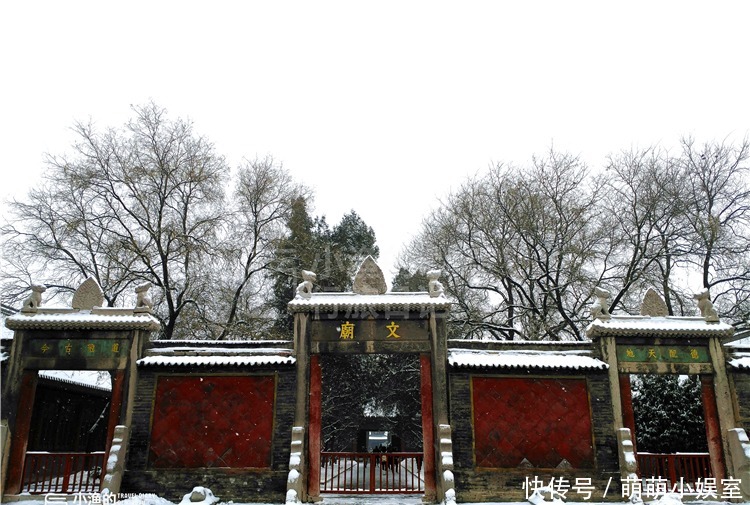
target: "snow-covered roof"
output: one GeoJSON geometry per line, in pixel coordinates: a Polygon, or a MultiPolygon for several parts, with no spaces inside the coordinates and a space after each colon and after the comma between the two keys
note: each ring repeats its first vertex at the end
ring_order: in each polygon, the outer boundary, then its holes
{"type": "Polygon", "coordinates": [[[0,303],[0,314],[3,316],[9,316],[16,313],[17,309],[9,305],[3,304],[5,303],[0,303]]]}
{"type": "Polygon", "coordinates": [[[590,356],[591,351],[575,350],[566,351],[526,350],[486,350],[464,349],[450,349],[448,355],[448,362],[450,366],[457,367],[480,368],[517,369],[541,369],[606,370],[609,366],[604,362],[590,356]]]}
{"type": "Polygon", "coordinates": [[[375,295],[365,295],[348,292],[339,292],[335,293],[313,293],[309,299],[298,297],[288,303],[288,310],[293,313],[301,312],[369,309],[379,311],[385,310],[398,311],[418,311],[426,309],[444,310],[450,307],[451,301],[444,296],[432,297],[426,292],[391,292],[375,295]]]}
{"type": "Polygon", "coordinates": [[[205,347],[209,346],[224,347],[259,347],[272,345],[273,346],[284,347],[293,345],[293,340],[210,340],[200,339],[175,339],[171,340],[151,340],[150,343],[155,347],[171,347],[175,346],[184,347],[205,347]]]}
{"type": "Polygon", "coordinates": [[[278,355],[258,356],[220,356],[216,355],[204,356],[175,356],[156,355],[145,357],[136,361],[138,366],[244,366],[281,365],[293,365],[296,361],[295,357],[278,355]]]}
{"type": "Polygon", "coordinates": [[[708,322],[702,317],[666,316],[662,317],[640,316],[613,316],[609,319],[595,319],[586,329],[586,337],[591,338],[605,336],[630,336],[715,337],[725,338],[734,336],[734,326],[723,322],[708,322]]]}
{"type": "Polygon", "coordinates": [[[135,313],[131,310],[99,308],[90,311],[86,310],[40,308],[38,312],[26,313],[21,312],[7,318],[5,322],[6,327],[12,330],[43,329],[105,330],[145,330],[154,331],[159,329],[160,325],[157,319],[148,313],[135,313]]]}
{"type": "Polygon", "coordinates": [[[733,358],[728,361],[729,366],[737,369],[750,371],[750,352],[738,352],[734,354],[733,358]]]}
{"type": "Polygon", "coordinates": [[[69,370],[40,370],[38,373],[39,377],[60,382],[82,386],[103,391],[111,391],[111,381],[108,383],[100,379],[101,376],[99,371],[69,370]]]}
{"type": "Polygon", "coordinates": [[[221,347],[178,346],[173,346],[171,347],[161,347],[153,350],[152,355],[208,355],[227,356],[250,355],[273,355],[286,356],[291,355],[292,350],[288,348],[278,348],[274,347],[262,348],[221,347]]]}
{"type": "Polygon", "coordinates": [[[145,356],[136,362],[141,366],[250,366],[273,365],[293,365],[296,361],[293,355],[294,351],[288,341],[207,341],[184,340],[180,341],[151,341],[152,347],[145,351],[145,356]]]}

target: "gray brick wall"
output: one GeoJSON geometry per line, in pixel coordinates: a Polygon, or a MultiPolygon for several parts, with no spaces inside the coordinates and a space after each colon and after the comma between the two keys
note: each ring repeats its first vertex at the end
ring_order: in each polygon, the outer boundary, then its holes
{"type": "Polygon", "coordinates": [[[729,372],[731,377],[732,391],[735,403],[738,409],[738,418],[739,426],[743,428],[750,434],[750,372],[733,369],[729,368],[729,372]]]}

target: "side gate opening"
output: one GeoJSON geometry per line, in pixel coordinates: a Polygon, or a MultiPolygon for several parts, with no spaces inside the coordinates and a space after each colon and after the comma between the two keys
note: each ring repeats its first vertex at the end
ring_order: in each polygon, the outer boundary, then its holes
{"type": "Polygon", "coordinates": [[[21,492],[29,494],[94,492],[99,490],[103,473],[111,395],[111,380],[107,372],[92,371],[40,370],[37,379],[29,432],[28,444],[24,459],[21,492]]]}
{"type": "Polygon", "coordinates": [[[699,482],[713,477],[710,458],[705,418],[706,402],[713,401],[704,394],[701,377],[697,375],[655,374],[634,374],[629,376],[632,401],[636,455],[640,477],[645,479],[666,478],[672,487],[680,483],[694,490],[699,482]]]}

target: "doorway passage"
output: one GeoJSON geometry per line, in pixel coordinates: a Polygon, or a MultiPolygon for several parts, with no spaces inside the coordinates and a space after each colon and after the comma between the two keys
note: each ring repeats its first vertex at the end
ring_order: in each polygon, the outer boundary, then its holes
{"type": "Polygon", "coordinates": [[[695,488],[697,482],[713,477],[708,442],[705,402],[712,401],[713,395],[707,395],[700,375],[655,374],[629,375],[632,398],[632,406],[636,452],[639,476],[644,479],[667,479],[672,487],[679,485],[685,486],[688,491],[695,488]]]}
{"type": "Polygon", "coordinates": [[[104,371],[40,370],[38,373],[27,448],[24,459],[21,492],[33,494],[94,492],[99,490],[103,473],[112,385],[109,373],[104,371]]]}
{"type": "Polygon", "coordinates": [[[414,354],[329,354],[320,356],[322,391],[321,406],[322,420],[321,427],[320,492],[342,494],[391,494],[424,493],[424,458],[422,450],[422,410],[420,364],[419,356],[414,354]]]}

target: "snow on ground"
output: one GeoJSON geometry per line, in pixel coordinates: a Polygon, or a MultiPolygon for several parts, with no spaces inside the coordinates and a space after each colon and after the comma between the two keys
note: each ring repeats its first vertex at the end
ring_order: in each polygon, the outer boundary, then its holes
{"type": "MultiPolygon", "coordinates": [[[[422,505],[421,495],[387,495],[379,496],[325,495],[323,501],[318,505],[422,505]]],[[[176,504],[154,494],[144,494],[117,501],[112,505],[176,505],[176,504]]],[[[684,501],[683,505],[750,505],[750,502],[735,503],[715,501],[684,501]]],[[[218,496],[219,500],[215,505],[281,505],[281,502],[276,503],[260,502],[222,501],[218,496]]],[[[616,504],[629,505],[629,501],[615,502],[605,502],[585,501],[583,502],[565,502],[565,505],[611,505],[616,504]]],[[[481,503],[463,503],[459,505],[530,505],[529,502],[483,502],[481,503]]],[[[57,505],[63,502],[46,502],[42,497],[38,500],[22,500],[18,505],[57,505]]],[[[77,505],[92,505],[91,502],[83,503],[76,501],[71,497],[68,502],[77,505]]],[[[655,500],[653,501],[646,501],[646,505],[664,505],[663,501],[655,500]]],[[[199,505],[204,502],[193,502],[199,505]]],[[[546,501],[544,503],[552,504],[552,502],[546,501]]]]}

